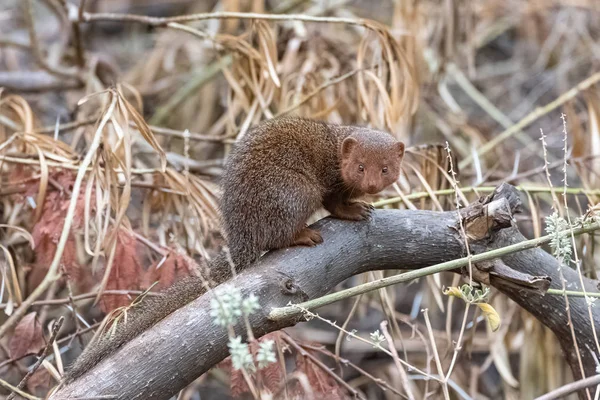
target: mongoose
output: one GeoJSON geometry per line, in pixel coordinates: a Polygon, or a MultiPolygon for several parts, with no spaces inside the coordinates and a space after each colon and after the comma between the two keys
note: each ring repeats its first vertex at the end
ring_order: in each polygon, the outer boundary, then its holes
{"type": "MultiPolygon", "coordinates": [[[[306,226],[307,219],[322,206],[336,218],[356,221],[368,218],[372,208],[369,204],[354,200],[365,194],[376,194],[399,179],[405,146],[388,133],[363,127],[336,125],[304,119],[283,118],[270,120],[257,125],[238,141],[228,158],[221,184],[222,194],[220,205],[223,229],[233,264],[238,272],[253,264],[264,251],[298,245],[313,246],[323,242],[320,233],[306,226]]],[[[139,305],[129,311],[126,324],[121,323],[112,337],[105,337],[86,349],[66,374],[65,381],[74,380],[118,348],[152,326],[172,312],[200,296],[205,290],[199,278],[189,278],[173,286],[165,292],[164,296],[148,297],[139,305]]],[[[231,276],[228,258],[221,254],[208,264],[211,276],[218,284],[231,276]]]]}

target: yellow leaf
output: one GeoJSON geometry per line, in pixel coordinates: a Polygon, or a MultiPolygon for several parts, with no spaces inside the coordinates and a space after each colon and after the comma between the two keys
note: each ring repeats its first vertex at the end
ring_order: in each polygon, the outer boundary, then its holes
{"type": "Polygon", "coordinates": [[[497,331],[500,326],[500,316],[496,311],[490,304],[486,303],[477,303],[477,305],[482,311],[487,320],[492,331],[497,331]]]}
{"type": "Polygon", "coordinates": [[[457,287],[448,287],[444,292],[445,295],[454,296],[462,299],[465,300],[462,291],[457,287]]]}

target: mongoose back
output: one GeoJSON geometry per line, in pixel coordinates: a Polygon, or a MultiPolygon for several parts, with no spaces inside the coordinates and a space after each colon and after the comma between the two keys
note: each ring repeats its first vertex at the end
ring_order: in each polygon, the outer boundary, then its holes
{"type": "Polygon", "coordinates": [[[243,269],[257,260],[262,251],[296,245],[314,246],[322,241],[320,234],[305,225],[309,217],[322,206],[338,219],[361,220],[368,216],[370,208],[367,204],[352,200],[365,194],[376,194],[398,179],[405,145],[397,141],[388,133],[362,127],[333,125],[304,119],[275,119],[260,124],[240,140],[230,156],[222,182],[223,195],[221,201],[222,221],[232,260],[237,269],[243,269]]]}
{"type": "MultiPolygon", "coordinates": [[[[405,147],[388,133],[363,127],[334,125],[305,119],[282,118],[266,121],[254,127],[237,142],[228,158],[221,184],[222,194],[220,205],[223,229],[227,241],[232,262],[238,272],[252,265],[264,251],[298,245],[313,246],[323,242],[320,233],[306,226],[307,219],[322,206],[338,219],[361,220],[368,218],[372,206],[354,199],[366,194],[376,194],[399,179],[405,147]]],[[[99,340],[83,352],[66,375],[65,382],[76,379],[108,355],[177,309],[192,301],[206,291],[199,278],[188,278],[168,289],[164,296],[148,298],[129,311],[126,325],[121,323],[113,335],[99,340]]],[[[209,265],[211,277],[219,284],[231,276],[231,268],[225,253],[221,253],[209,265]]]]}

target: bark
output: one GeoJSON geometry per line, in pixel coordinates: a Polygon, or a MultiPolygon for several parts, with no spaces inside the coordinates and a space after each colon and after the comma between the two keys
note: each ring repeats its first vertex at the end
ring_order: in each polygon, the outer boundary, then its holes
{"type": "MultiPolygon", "coordinates": [[[[466,256],[464,239],[461,235],[457,212],[379,210],[374,212],[371,221],[351,222],[327,218],[315,224],[322,234],[325,243],[312,248],[295,247],[272,252],[263,257],[256,266],[240,274],[228,283],[236,286],[246,295],[252,292],[258,296],[262,309],[251,317],[250,322],[256,337],[296,324],[300,319],[295,317],[279,321],[269,320],[267,316],[271,309],[321,296],[352,275],[372,270],[393,269],[417,269],[466,256]]],[[[73,383],[58,390],[50,399],[114,395],[117,399],[168,399],[227,356],[227,332],[213,324],[209,314],[211,293],[207,293],[169,316],[119,350],[73,383]]],[[[553,257],[541,249],[537,248],[506,256],[494,262],[478,265],[476,276],[482,281],[487,281],[514,300],[556,333],[576,377],[581,375],[573,348],[563,296],[542,296],[550,277],[552,288],[560,288],[559,265],[553,257]]],[[[516,189],[503,184],[495,194],[470,206],[461,213],[470,241],[471,253],[479,253],[525,240],[513,223],[512,213],[518,210],[520,203],[516,189]]],[[[594,374],[596,368],[591,351],[595,350],[586,303],[583,298],[571,297],[569,301],[571,316],[576,332],[586,376],[594,374]]],[[[570,290],[580,290],[578,273],[566,267],[561,267],[570,290]]],[[[587,290],[596,290],[595,281],[584,279],[587,290]]],[[[600,312],[593,310],[596,329],[600,329],[600,312]]],[[[244,336],[244,327],[238,326],[235,332],[244,336]]]]}

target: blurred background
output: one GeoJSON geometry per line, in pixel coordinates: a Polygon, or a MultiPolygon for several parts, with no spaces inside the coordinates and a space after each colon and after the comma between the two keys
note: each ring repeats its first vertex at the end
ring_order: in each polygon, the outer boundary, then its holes
{"type": "MultiPolygon", "coordinates": [[[[382,207],[450,211],[488,193],[501,181],[519,185],[526,210],[518,217],[519,228],[529,238],[544,235],[544,218],[552,212],[552,197],[546,174],[562,192],[566,159],[569,211],[579,217],[600,197],[600,90],[600,2],[593,0],[272,1],[264,0],[79,0],[1,0],[0,5],[0,62],[1,242],[3,250],[0,322],[5,322],[17,304],[41,287],[31,311],[0,342],[0,377],[16,386],[49,336],[49,322],[65,316],[56,347],[23,389],[42,397],[90,339],[104,316],[128,304],[154,281],[158,290],[191,273],[197,261],[216,252],[223,244],[218,219],[219,180],[224,159],[236,140],[261,120],[285,115],[307,117],[337,123],[367,125],[390,132],[410,146],[399,183],[371,200],[382,207]],[[221,11],[284,15],[276,20],[245,17],[221,19],[221,11]],[[88,173],[78,188],[76,174],[92,151],[88,173]],[[72,228],[65,246],[57,246],[67,219],[72,228]],[[74,188],[78,190],[77,207],[69,217],[68,207],[74,188]],[[62,279],[51,283],[47,278],[54,264],[62,279]],[[151,19],[190,14],[189,20],[151,19]],[[102,130],[96,129],[102,116],[110,120],[102,130]],[[463,194],[455,196],[453,172],[463,194]],[[166,172],[161,171],[161,150],[166,160],[166,172]],[[138,14],[149,18],[125,18],[122,14],[138,14]]],[[[514,303],[492,290],[490,301],[502,320],[501,330],[492,333],[474,306],[463,326],[464,302],[442,295],[442,287],[459,285],[459,276],[445,273],[340,302],[318,310],[321,317],[366,338],[387,319],[400,356],[418,369],[433,370],[432,345],[448,367],[459,332],[465,330],[461,350],[452,374],[452,399],[530,399],[573,380],[554,335],[514,303]],[[421,310],[428,307],[435,341],[429,339],[421,310]]],[[[287,370],[274,366],[265,381],[274,394],[292,373],[305,375],[314,393],[324,398],[347,398],[347,388],[332,377],[332,372],[368,399],[401,399],[401,378],[392,358],[371,346],[347,337],[319,318],[272,335],[281,349],[286,348],[287,370]],[[303,350],[333,369],[322,369],[303,350]]],[[[183,399],[248,398],[248,388],[226,362],[200,378],[179,397],[183,399]]],[[[598,257],[593,236],[577,239],[584,272],[595,280],[598,257]]],[[[443,398],[439,386],[409,370],[409,380],[420,398],[443,398]]],[[[339,286],[344,288],[397,272],[360,274],[339,286]]],[[[306,398],[306,390],[297,380],[288,398],[306,398]]]]}

